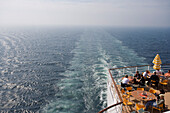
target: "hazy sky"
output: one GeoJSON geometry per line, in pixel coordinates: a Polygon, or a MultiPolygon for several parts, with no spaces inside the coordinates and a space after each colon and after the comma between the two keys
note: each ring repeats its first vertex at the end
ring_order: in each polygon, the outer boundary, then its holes
{"type": "Polygon", "coordinates": [[[77,26],[82,25],[89,26],[131,26],[131,27],[135,26],[139,26],[144,27],[142,26],[159,27],[165,27],[170,26],[170,0],[0,0],[0,26],[5,25],[19,25],[17,26],[27,25],[31,26],[34,25],[38,26],[39,25],[46,25],[59,26],[66,25],[70,26],[72,25],[77,26]]]}

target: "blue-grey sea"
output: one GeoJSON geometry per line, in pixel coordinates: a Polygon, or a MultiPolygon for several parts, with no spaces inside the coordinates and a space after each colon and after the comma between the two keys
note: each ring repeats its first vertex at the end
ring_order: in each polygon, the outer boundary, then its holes
{"type": "Polygon", "coordinates": [[[21,27],[17,28],[13,27],[14,28],[0,28],[0,112],[17,113],[21,113],[25,112],[30,113],[36,112],[45,113],[96,113],[107,106],[106,97],[106,88],[108,69],[113,67],[132,66],[144,64],[152,64],[153,59],[157,53],[159,54],[163,63],[170,63],[170,45],[169,47],[170,39],[170,28],[102,28],[95,28],[91,27],[87,28],[79,27],[38,27],[34,28],[28,27],[21,27]]]}

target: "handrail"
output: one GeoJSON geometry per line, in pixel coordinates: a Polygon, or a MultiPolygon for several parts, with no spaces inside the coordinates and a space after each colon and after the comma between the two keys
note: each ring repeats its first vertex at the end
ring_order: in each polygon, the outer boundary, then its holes
{"type": "Polygon", "coordinates": [[[109,69],[109,73],[114,85],[120,100],[120,102],[112,105],[108,107],[103,109],[104,110],[102,110],[97,113],[101,113],[108,110],[109,109],[113,107],[123,103],[123,101],[119,91],[118,92],[118,88],[111,73],[111,69],[109,69]]]}
{"type": "MultiPolygon", "coordinates": [[[[153,64],[148,64],[150,65],[145,65],[133,66],[124,67],[116,68],[112,68],[108,70],[111,70],[121,69],[128,68],[138,67],[151,66],[155,64],[153,64]]],[[[166,65],[170,65],[170,64],[161,64],[161,66],[166,65]]]]}
{"type": "Polygon", "coordinates": [[[110,69],[109,68],[109,73],[111,77],[114,84],[116,90],[118,94],[120,101],[123,102],[122,98],[119,91],[117,86],[115,82],[111,73],[110,69]]]}
{"type": "Polygon", "coordinates": [[[101,113],[108,110],[109,109],[113,107],[123,103],[124,102],[121,102],[114,104],[108,107],[107,107],[97,113],[101,113]]]}
{"type": "MultiPolygon", "coordinates": [[[[147,66],[151,66],[154,64],[149,64],[151,65],[147,65],[133,66],[123,67],[117,68],[113,68],[109,69],[109,74],[111,78],[116,90],[120,100],[120,102],[112,105],[103,109],[104,110],[102,110],[97,113],[101,113],[108,110],[109,109],[115,106],[122,104],[123,102],[122,98],[119,91],[118,92],[118,88],[111,73],[111,70],[121,69],[128,68],[141,67],[147,66]]],[[[161,64],[161,66],[168,65],[170,65],[170,64],[161,64]]]]}

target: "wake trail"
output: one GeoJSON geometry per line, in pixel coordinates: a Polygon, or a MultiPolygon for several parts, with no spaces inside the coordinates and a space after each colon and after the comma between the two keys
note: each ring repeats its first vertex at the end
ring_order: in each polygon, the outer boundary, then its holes
{"type": "Polygon", "coordinates": [[[70,67],[67,71],[63,73],[64,79],[63,78],[59,84],[58,82],[60,89],[60,93],[56,94],[57,99],[55,99],[48,105],[44,108],[44,111],[48,113],[52,112],[61,112],[65,113],[69,111],[69,113],[79,113],[80,111],[83,113],[89,112],[94,113],[99,111],[107,106],[106,103],[107,91],[107,81],[108,69],[121,66],[125,66],[129,65],[129,61],[125,61],[124,59],[132,60],[130,58],[134,58],[135,62],[138,62],[139,60],[135,58],[137,56],[135,52],[127,47],[123,46],[121,41],[120,41],[108,33],[101,29],[93,30],[91,29],[89,30],[90,29],[86,30],[80,35],[79,39],[76,43],[75,49],[71,52],[75,55],[70,63],[70,67]]]}
{"type": "Polygon", "coordinates": [[[107,65],[108,65],[104,58],[105,57],[106,59],[106,55],[102,53],[103,51],[101,48],[100,43],[100,39],[101,37],[98,31],[91,31],[87,30],[82,33],[79,40],[76,44],[76,48],[71,52],[75,54],[70,64],[71,65],[68,70],[64,73],[62,74],[66,77],[61,81],[60,86],[61,93],[56,95],[58,98],[49,104],[44,110],[45,112],[49,112],[54,110],[57,112],[64,112],[77,113],[81,111],[84,112],[98,112],[101,107],[102,106],[106,106],[106,92],[105,94],[106,89],[106,85],[107,65]]]}

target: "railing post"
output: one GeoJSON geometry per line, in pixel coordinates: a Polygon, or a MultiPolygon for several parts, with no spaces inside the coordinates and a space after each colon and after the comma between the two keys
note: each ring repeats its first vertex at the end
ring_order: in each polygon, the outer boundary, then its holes
{"type": "Polygon", "coordinates": [[[135,73],[138,69],[138,67],[136,67],[136,70],[135,73]]]}

